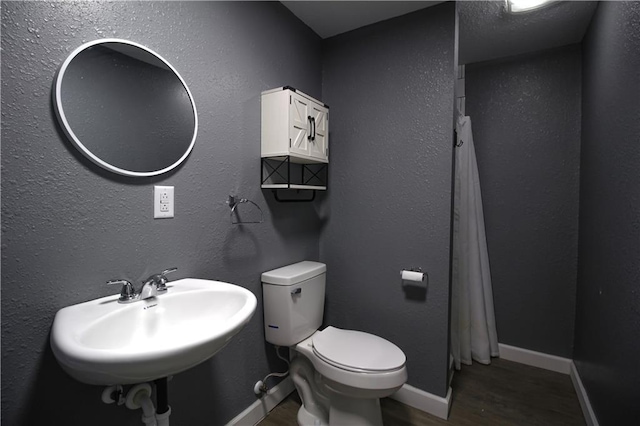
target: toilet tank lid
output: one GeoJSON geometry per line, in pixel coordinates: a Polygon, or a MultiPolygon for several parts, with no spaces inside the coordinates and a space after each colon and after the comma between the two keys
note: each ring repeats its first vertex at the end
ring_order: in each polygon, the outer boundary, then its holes
{"type": "Polygon", "coordinates": [[[261,281],[264,283],[280,285],[293,285],[315,277],[326,272],[326,265],[322,263],[310,261],[303,261],[290,265],[286,266],[266,272],[261,275],[261,281]]]}

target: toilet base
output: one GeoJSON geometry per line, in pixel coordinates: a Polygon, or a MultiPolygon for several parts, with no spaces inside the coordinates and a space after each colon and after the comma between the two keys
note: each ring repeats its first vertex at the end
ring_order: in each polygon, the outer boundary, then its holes
{"type": "Polygon", "coordinates": [[[330,398],[330,410],[329,419],[330,425],[347,425],[370,426],[383,426],[380,402],[379,398],[354,398],[339,394],[333,394],[330,398]]]}
{"type": "Polygon", "coordinates": [[[333,395],[331,399],[329,419],[329,425],[321,419],[309,413],[302,405],[298,411],[297,420],[299,426],[340,426],[347,425],[370,426],[383,426],[380,402],[380,399],[370,399],[352,398],[341,395],[333,395]]]}
{"type": "Polygon", "coordinates": [[[319,418],[311,414],[306,410],[304,406],[301,406],[298,412],[297,421],[299,426],[330,426],[325,422],[319,418]]]}

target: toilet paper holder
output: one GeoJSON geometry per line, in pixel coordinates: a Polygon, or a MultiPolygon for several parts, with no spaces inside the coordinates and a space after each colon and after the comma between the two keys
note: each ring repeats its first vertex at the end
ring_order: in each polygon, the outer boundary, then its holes
{"type": "Polygon", "coordinates": [[[412,268],[401,270],[400,274],[402,281],[415,282],[424,282],[424,279],[427,274],[423,271],[421,267],[412,267],[412,268]]]}

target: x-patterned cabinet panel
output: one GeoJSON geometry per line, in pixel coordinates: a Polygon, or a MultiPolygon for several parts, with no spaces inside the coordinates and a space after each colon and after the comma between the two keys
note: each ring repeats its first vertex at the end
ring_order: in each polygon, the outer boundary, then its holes
{"type": "Polygon", "coordinates": [[[294,162],[303,163],[307,162],[314,163],[328,163],[329,110],[323,103],[297,90],[285,87],[262,92],[261,154],[262,158],[284,156],[291,156],[294,162]]]}
{"type": "Polygon", "coordinates": [[[291,103],[289,107],[290,121],[289,129],[291,142],[290,151],[291,155],[299,154],[305,156],[311,156],[310,130],[311,116],[310,101],[297,93],[290,93],[291,103]]]}
{"type": "Polygon", "coordinates": [[[328,108],[313,102],[310,107],[310,116],[312,120],[311,137],[309,147],[309,155],[320,160],[328,160],[328,108]]]}

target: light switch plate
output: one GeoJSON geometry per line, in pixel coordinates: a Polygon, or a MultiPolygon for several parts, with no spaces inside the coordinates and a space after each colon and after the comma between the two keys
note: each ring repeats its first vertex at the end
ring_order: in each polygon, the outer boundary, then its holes
{"type": "Polygon", "coordinates": [[[154,186],[154,218],[174,218],[174,186],[154,186]]]}

